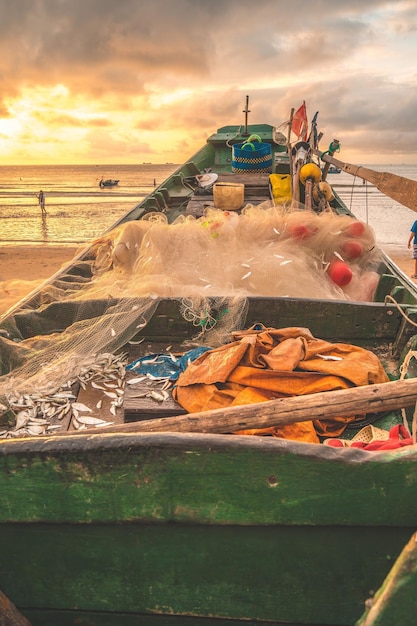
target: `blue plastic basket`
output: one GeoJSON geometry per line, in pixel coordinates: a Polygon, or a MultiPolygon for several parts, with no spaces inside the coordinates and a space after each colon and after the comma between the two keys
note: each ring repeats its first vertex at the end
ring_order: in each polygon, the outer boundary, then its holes
{"type": "Polygon", "coordinates": [[[242,172],[261,173],[272,173],[272,149],[270,144],[259,141],[250,141],[251,137],[246,142],[233,145],[232,150],[232,171],[236,173],[242,172]]]}

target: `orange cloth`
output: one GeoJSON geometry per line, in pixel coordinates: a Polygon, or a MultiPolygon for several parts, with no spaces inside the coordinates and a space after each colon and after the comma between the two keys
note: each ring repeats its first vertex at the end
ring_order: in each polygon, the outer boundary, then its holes
{"type": "MultiPolygon", "coordinates": [[[[315,338],[308,329],[295,327],[282,329],[262,328],[258,325],[248,330],[232,333],[232,342],[207,352],[191,363],[180,376],[173,391],[174,398],[189,412],[195,412],[266,401],[277,398],[321,392],[384,382],[389,380],[379,360],[372,352],[351,344],[333,343],[315,338]]],[[[345,417],[341,416],[326,420],[316,420],[312,422],[302,422],[286,426],[239,431],[235,434],[247,434],[270,435],[292,439],[319,442],[318,436],[338,436],[344,431],[348,423],[363,416],[345,417]]]]}

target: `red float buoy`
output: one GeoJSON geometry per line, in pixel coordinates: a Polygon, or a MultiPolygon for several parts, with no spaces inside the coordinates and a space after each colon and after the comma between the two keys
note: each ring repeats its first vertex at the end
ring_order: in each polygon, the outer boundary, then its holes
{"type": "Polygon", "coordinates": [[[342,252],[346,258],[351,259],[356,259],[361,256],[363,252],[363,248],[362,244],[357,241],[346,241],[342,247],[342,252]]]}
{"type": "Polygon", "coordinates": [[[347,264],[342,261],[337,260],[331,263],[327,271],[329,276],[333,282],[337,285],[341,287],[348,285],[352,279],[353,275],[351,270],[347,264]]]}
{"type": "Polygon", "coordinates": [[[352,223],[348,225],[344,232],[349,235],[353,237],[359,237],[363,235],[365,230],[365,226],[364,223],[357,221],[353,221],[352,223]]]}
{"type": "Polygon", "coordinates": [[[290,231],[291,235],[294,239],[306,239],[312,234],[309,228],[306,226],[302,224],[295,224],[290,227],[290,231]]]}

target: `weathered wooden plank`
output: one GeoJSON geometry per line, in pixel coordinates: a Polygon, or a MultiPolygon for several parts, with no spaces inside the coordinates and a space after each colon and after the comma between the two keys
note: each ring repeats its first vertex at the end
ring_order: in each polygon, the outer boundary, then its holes
{"type": "MultiPolygon", "coordinates": [[[[248,305],[243,327],[247,328],[256,323],[262,323],[265,327],[280,328],[297,326],[306,327],[318,338],[354,343],[365,342],[369,344],[391,343],[395,340],[402,318],[396,306],[379,303],[360,303],[341,301],[308,300],[287,298],[259,298],[242,299],[242,309],[248,305]]],[[[165,299],[159,305],[143,332],[148,341],[170,341],[174,338],[179,339],[192,338],[193,328],[179,314],[179,303],[174,299],[165,299]]]]}
{"type": "MultiPolygon", "coordinates": [[[[81,387],[78,396],[77,401],[87,406],[91,409],[91,413],[84,413],[86,415],[110,422],[116,425],[124,424],[124,411],[122,407],[117,407],[111,410],[112,406],[112,399],[105,394],[103,390],[97,389],[92,387],[88,382],[85,389],[81,387]]],[[[69,426],[69,430],[75,430],[72,421],[69,426]]]]}
{"type": "MultiPolygon", "coordinates": [[[[278,399],[260,403],[230,407],[172,417],[150,420],[144,422],[128,424],[117,428],[118,432],[195,432],[228,433],[242,430],[284,425],[315,419],[330,419],[337,416],[349,416],[395,410],[416,405],[417,394],[417,379],[409,379],[352,388],[278,399]]],[[[115,432],[115,427],[102,427],[99,432],[115,432]]]]}
{"type": "MultiPolygon", "coordinates": [[[[325,339],[338,339],[347,342],[357,339],[377,342],[394,340],[402,317],[395,305],[379,303],[363,303],[283,298],[250,297],[242,300],[242,306],[249,305],[246,317],[247,326],[260,322],[269,327],[282,328],[288,326],[307,326],[315,336],[325,339]]],[[[103,299],[86,302],[67,301],[51,304],[38,311],[28,311],[17,313],[13,319],[13,329],[9,325],[11,338],[20,340],[35,333],[60,332],[75,321],[102,315],[110,306],[119,304],[116,299],[111,301],[103,299]]],[[[176,298],[161,300],[153,316],[149,321],[142,335],[151,341],[155,340],[171,342],[192,338],[193,331],[197,332],[191,323],[182,318],[179,311],[180,305],[176,298]]],[[[131,299],[132,306],[137,304],[137,299],[131,299]]],[[[127,298],[126,307],[130,305],[127,298]]]]}
{"type": "MultiPolygon", "coordinates": [[[[215,208],[214,200],[212,195],[207,196],[195,196],[188,202],[186,213],[188,215],[193,215],[197,218],[202,217],[206,208],[215,208]]],[[[245,192],[244,205],[243,203],[242,208],[248,204],[257,205],[272,199],[269,194],[265,193],[260,195],[257,190],[253,194],[245,192]]]]}
{"type": "Polygon", "coordinates": [[[218,178],[218,182],[224,182],[243,183],[248,188],[257,186],[265,188],[269,188],[269,173],[247,173],[243,173],[231,172],[229,173],[219,173],[218,178]]]}
{"type": "MultiPolygon", "coordinates": [[[[129,370],[126,374],[125,392],[123,405],[125,421],[171,416],[181,414],[185,414],[187,412],[172,398],[171,387],[166,390],[168,398],[160,402],[149,395],[154,391],[161,395],[164,381],[155,381],[145,375],[129,370]],[[134,384],[129,384],[131,380],[143,378],[143,380],[134,384]]],[[[145,356],[164,353],[165,354],[171,353],[174,356],[179,356],[191,348],[183,342],[173,342],[168,345],[155,341],[144,341],[137,344],[135,343],[129,344],[128,358],[128,362],[132,363],[136,360],[145,356]]]]}
{"type": "Polygon", "coordinates": [[[165,417],[186,414],[186,412],[172,397],[171,389],[162,390],[161,382],[146,379],[142,382],[130,385],[128,381],[134,379],[138,375],[128,371],[126,378],[125,392],[123,405],[126,422],[132,419],[137,420],[149,419],[156,417],[165,417]],[[162,391],[166,391],[167,398],[159,401],[158,396],[163,396],[162,391]],[[155,392],[156,396],[152,396],[152,392],[155,392]]]}
{"type": "Polygon", "coordinates": [[[327,446],[264,437],[178,433],[117,433],[103,435],[96,428],[94,433],[78,434],[6,441],[0,445],[0,464],[4,477],[0,485],[0,531],[8,523],[46,522],[72,524],[139,522],[176,522],[229,525],[278,526],[345,526],[390,527],[395,536],[399,527],[411,527],[409,537],[414,530],[417,513],[417,474],[415,470],[417,451],[415,446],[381,454],[350,448],[337,449],[327,446]],[[347,497],[354,490],[354,499],[347,497]]]}
{"type": "MultiPolygon", "coordinates": [[[[409,530],[397,529],[396,535],[389,529],[359,529],[354,533],[346,528],[224,527],[213,525],[143,523],[119,525],[68,525],[44,524],[4,528],[0,536],[0,547],[9,564],[0,568],[0,576],[23,608],[41,606],[44,611],[58,606],[76,609],[77,624],[80,611],[90,611],[86,624],[124,625],[118,614],[141,614],[149,619],[134,624],[194,625],[196,616],[207,616],[207,626],[217,617],[219,624],[234,624],[227,619],[239,616],[243,625],[250,624],[255,612],[260,624],[265,620],[272,624],[313,624],[352,625],[358,617],[370,588],[378,586],[389,569],[388,555],[395,559],[409,530]],[[102,612],[100,621],[93,622],[94,610],[102,612]],[[20,566],[30,558],[31,569],[20,566]],[[158,615],[165,614],[165,621],[154,621],[158,615]],[[183,615],[183,622],[176,622],[174,616],[183,615]]],[[[62,623],[47,621],[49,625],[62,623]]]]}

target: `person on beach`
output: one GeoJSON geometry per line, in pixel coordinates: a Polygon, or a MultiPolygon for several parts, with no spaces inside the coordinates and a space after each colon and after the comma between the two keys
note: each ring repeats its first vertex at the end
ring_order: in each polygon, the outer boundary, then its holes
{"type": "Polygon", "coordinates": [[[43,190],[40,190],[39,194],[38,195],[38,201],[41,208],[43,214],[47,213],[46,212],[45,205],[45,198],[43,190]]]}
{"type": "Polygon", "coordinates": [[[413,224],[411,228],[411,230],[408,242],[408,247],[410,250],[411,244],[412,241],[413,243],[413,256],[412,254],[414,261],[414,272],[411,277],[413,278],[417,278],[417,219],[413,224]]]}

